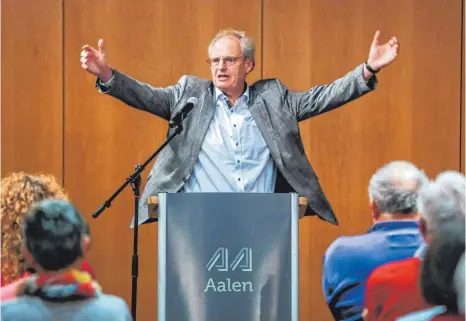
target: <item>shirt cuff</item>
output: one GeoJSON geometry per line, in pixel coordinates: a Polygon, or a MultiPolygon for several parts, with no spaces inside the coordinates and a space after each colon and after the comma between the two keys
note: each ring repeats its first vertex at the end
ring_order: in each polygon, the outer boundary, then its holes
{"type": "Polygon", "coordinates": [[[367,87],[371,90],[374,90],[376,87],[378,82],[378,78],[377,78],[376,74],[374,74],[367,80],[365,80],[363,74],[364,76],[364,64],[362,64],[361,74],[363,81],[367,87]]]}
{"type": "Polygon", "coordinates": [[[102,82],[100,78],[97,79],[97,87],[100,93],[108,93],[112,85],[114,84],[115,80],[115,75],[112,71],[112,77],[106,82],[102,82]]]}

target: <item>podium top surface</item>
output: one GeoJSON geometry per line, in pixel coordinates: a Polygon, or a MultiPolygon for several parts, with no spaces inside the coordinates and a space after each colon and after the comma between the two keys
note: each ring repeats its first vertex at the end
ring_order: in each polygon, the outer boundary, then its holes
{"type": "MultiPolygon", "coordinates": [[[[159,216],[158,210],[159,202],[159,197],[157,196],[151,196],[149,197],[148,198],[148,213],[150,218],[153,219],[157,219],[159,216]]],[[[306,209],[308,205],[308,201],[307,197],[298,197],[299,213],[299,218],[301,218],[304,216],[306,209]]]]}

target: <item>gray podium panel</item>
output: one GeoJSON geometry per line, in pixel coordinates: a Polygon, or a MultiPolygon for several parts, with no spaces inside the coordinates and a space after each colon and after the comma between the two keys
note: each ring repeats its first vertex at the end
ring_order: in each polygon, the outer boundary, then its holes
{"type": "Polygon", "coordinates": [[[220,193],[160,193],[159,198],[159,234],[158,321],[298,321],[298,194],[220,193]]]}

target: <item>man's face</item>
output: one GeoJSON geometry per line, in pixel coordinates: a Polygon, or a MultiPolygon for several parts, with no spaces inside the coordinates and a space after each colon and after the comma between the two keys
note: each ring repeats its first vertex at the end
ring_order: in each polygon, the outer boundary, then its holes
{"type": "Polygon", "coordinates": [[[247,74],[252,70],[252,61],[249,59],[245,60],[243,57],[243,53],[239,39],[233,36],[226,36],[216,41],[212,47],[210,55],[212,79],[214,83],[214,85],[223,91],[235,93],[242,91],[247,74]]]}

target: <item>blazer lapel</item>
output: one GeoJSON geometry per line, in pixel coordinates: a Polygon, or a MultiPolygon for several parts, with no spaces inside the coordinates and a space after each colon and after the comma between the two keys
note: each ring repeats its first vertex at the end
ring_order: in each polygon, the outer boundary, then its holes
{"type": "Polygon", "coordinates": [[[202,90],[203,93],[200,99],[199,117],[197,118],[197,122],[193,125],[197,127],[197,134],[196,143],[193,149],[192,157],[197,157],[200,149],[204,140],[211,121],[214,115],[216,107],[213,97],[213,85],[211,84],[207,90],[202,90]]]}
{"type": "Polygon", "coordinates": [[[260,97],[256,95],[255,91],[251,90],[251,98],[250,111],[269,148],[275,162],[282,164],[279,150],[276,140],[277,142],[276,134],[272,124],[270,116],[264,102],[260,97]]]}

